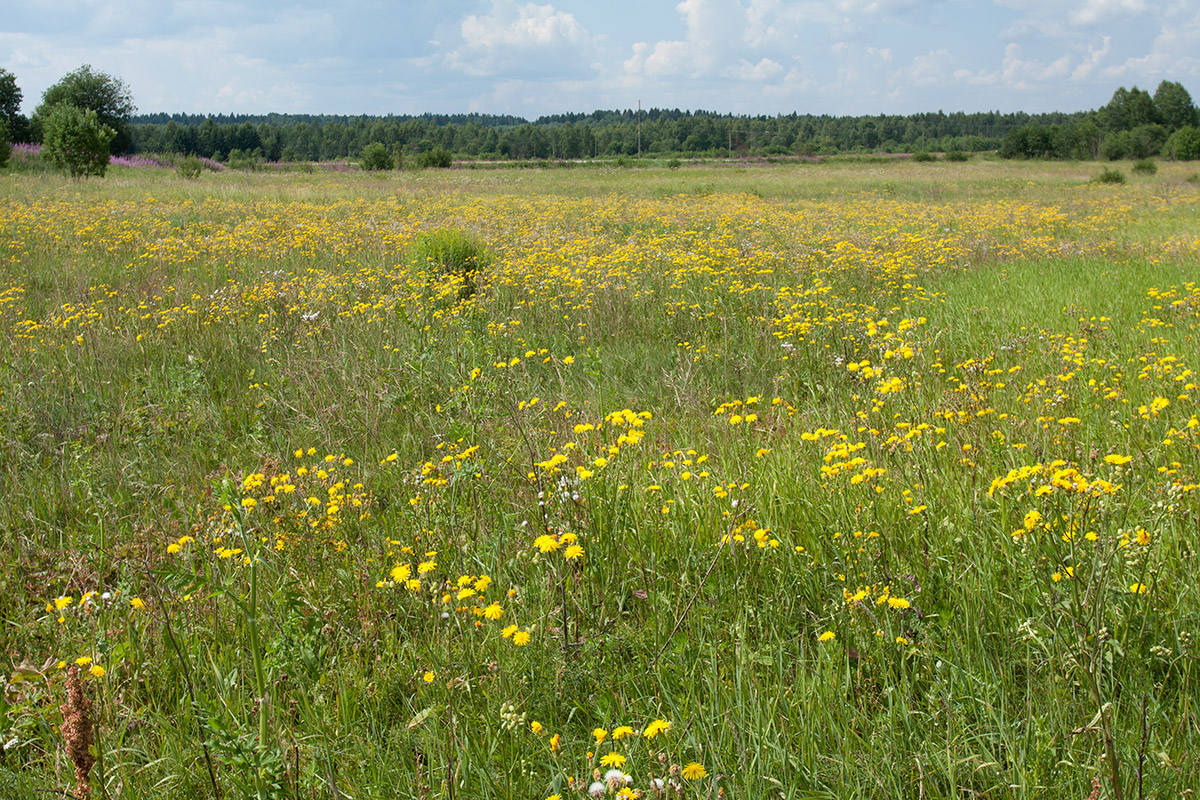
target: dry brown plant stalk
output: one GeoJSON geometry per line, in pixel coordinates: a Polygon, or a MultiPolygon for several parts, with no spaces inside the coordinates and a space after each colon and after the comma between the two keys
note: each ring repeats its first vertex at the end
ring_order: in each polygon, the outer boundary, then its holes
{"type": "Polygon", "coordinates": [[[75,796],[81,800],[85,800],[90,794],[89,774],[96,760],[90,749],[94,742],[92,715],[92,702],[85,694],[78,667],[73,664],[69,669],[66,683],[67,701],[60,708],[62,715],[61,731],[64,738],[66,755],[74,765],[76,783],[75,796]]]}

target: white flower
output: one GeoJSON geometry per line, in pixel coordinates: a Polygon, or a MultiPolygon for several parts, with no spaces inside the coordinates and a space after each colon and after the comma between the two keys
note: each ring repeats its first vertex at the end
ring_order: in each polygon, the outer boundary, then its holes
{"type": "Polygon", "coordinates": [[[607,790],[605,784],[595,780],[588,788],[588,794],[594,798],[600,798],[604,796],[607,790]]]}

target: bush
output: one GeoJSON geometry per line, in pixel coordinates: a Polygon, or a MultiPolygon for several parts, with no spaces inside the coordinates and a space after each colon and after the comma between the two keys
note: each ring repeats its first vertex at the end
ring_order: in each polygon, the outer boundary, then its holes
{"type": "Polygon", "coordinates": [[[678,169],[681,167],[682,163],[679,158],[671,158],[666,165],[669,169],[678,169]]]}
{"type": "Polygon", "coordinates": [[[1183,161],[1200,159],[1200,129],[1190,126],[1186,126],[1174,132],[1168,140],[1164,148],[1164,154],[1170,159],[1183,161]]]}
{"type": "Polygon", "coordinates": [[[255,148],[251,151],[246,151],[234,148],[230,151],[227,159],[229,167],[233,169],[255,171],[261,169],[264,161],[262,150],[259,148],[255,148]]]}
{"type": "Polygon", "coordinates": [[[1110,169],[1106,169],[1093,180],[1099,183],[1122,184],[1126,183],[1126,177],[1124,173],[1118,170],[1110,169]]]}
{"type": "Polygon", "coordinates": [[[45,118],[44,127],[43,156],[51,161],[56,167],[67,170],[73,178],[105,175],[109,163],[110,145],[116,134],[114,130],[101,124],[96,112],[91,109],[84,110],[74,105],[63,103],[53,107],[45,118]]]}
{"type": "Polygon", "coordinates": [[[945,152],[945,160],[951,162],[965,162],[969,160],[970,156],[967,152],[956,150],[945,152]]]}
{"type": "Polygon", "coordinates": [[[415,159],[417,167],[422,169],[427,168],[448,168],[452,165],[453,161],[451,153],[443,147],[439,146],[421,153],[415,159]]]}
{"type": "Polygon", "coordinates": [[[913,154],[911,160],[915,162],[927,163],[936,161],[935,157],[929,153],[924,151],[920,151],[913,154]]]}
{"type": "Polygon", "coordinates": [[[454,275],[463,282],[457,295],[461,299],[473,296],[476,290],[476,278],[479,270],[491,264],[494,257],[485,245],[469,233],[456,229],[443,229],[420,235],[409,252],[409,259],[415,268],[425,268],[440,275],[454,275]]]}
{"type": "Polygon", "coordinates": [[[1137,161],[1132,167],[1132,172],[1140,174],[1151,175],[1155,174],[1158,168],[1156,162],[1151,159],[1147,158],[1137,161]]]}
{"type": "Polygon", "coordinates": [[[395,164],[387,148],[382,142],[371,142],[364,147],[361,153],[359,164],[360,168],[366,171],[382,171],[391,170],[395,164]]]}
{"type": "Polygon", "coordinates": [[[0,119],[0,169],[6,167],[10,159],[12,149],[11,145],[9,128],[7,120],[0,119]]]}
{"type": "Polygon", "coordinates": [[[176,166],[176,171],[179,176],[186,179],[193,180],[199,177],[203,169],[203,166],[199,159],[194,156],[188,156],[177,161],[176,166]]]}

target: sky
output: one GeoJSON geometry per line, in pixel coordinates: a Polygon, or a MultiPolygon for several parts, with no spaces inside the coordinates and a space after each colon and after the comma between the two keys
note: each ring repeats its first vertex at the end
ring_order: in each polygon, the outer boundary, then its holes
{"type": "Polygon", "coordinates": [[[1200,102],[1200,1],[1196,0],[731,0],[553,0],[545,3],[514,0],[343,0],[336,4],[310,0],[10,0],[0,22],[0,66],[15,75],[29,115],[50,85],[83,63],[124,80],[140,112],[394,114],[479,112],[523,116],[643,107],[698,109],[739,114],[903,114],[927,111],[1074,111],[1102,107],[1120,85],[1153,91],[1162,80],[1180,81],[1200,102]]]}

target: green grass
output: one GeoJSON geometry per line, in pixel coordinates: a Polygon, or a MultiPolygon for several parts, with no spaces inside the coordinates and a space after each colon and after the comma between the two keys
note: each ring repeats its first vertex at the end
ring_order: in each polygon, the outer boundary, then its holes
{"type": "Polygon", "coordinates": [[[64,794],[75,787],[59,731],[66,665],[82,657],[98,726],[92,796],[379,798],[580,798],[604,754],[618,752],[642,797],[694,761],[707,776],[678,779],[689,797],[1087,797],[1097,776],[1106,796],[1177,796],[1198,785],[1196,539],[1200,436],[1196,405],[1198,193],[1175,163],[1120,187],[1093,183],[1097,165],[973,160],[966,163],[855,163],[334,174],[204,173],[195,179],[116,168],[101,182],[14,174],[0,191],[0,326],[9,342],[0,363],[0,539],[17,566],[0,574],[1,644],[13,660],[0,721],[0,787],[64,794]],[[639,734],[656,718],[672,725],[653,739],[639,734]],[[1010,470],[1038,468],[1002,486],[1010,470]]]}

